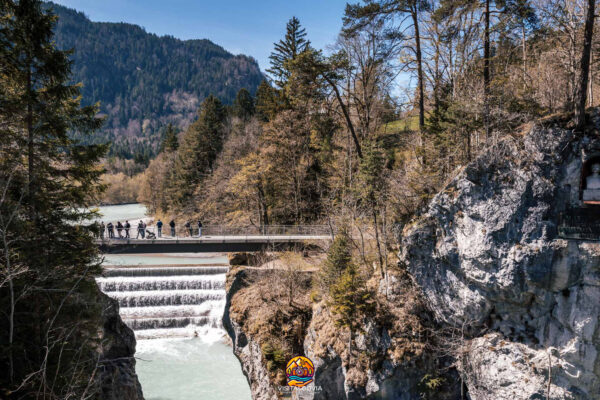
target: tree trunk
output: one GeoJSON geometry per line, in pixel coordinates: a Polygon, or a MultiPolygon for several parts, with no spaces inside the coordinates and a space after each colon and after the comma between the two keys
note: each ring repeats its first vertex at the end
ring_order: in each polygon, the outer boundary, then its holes
{"type": "Polygon", "coordinates": [[[6,236],[6,229],[3,234],[4,250],[6,259],[7,277],[9,286],[10,300],[9,323],[9,344],[8,348],[9,368],[9,380],[12,384],[14,377],[13,345],[14,337],[14,326],[15,304],[15,295],[14,290],[12,266],[10,260],[10,255],[9,251],[8,240],[6,236]]]}
{"type": "Polygon", "coordinates": [[[472,132],[468,131],[466,133],[466,138],[467,144],[466,146],[467,160],[469,163],[472,159],[472,146],[471,133],[472,132]]]}
{"type": "Polygon", "coordinates": [[[265,227],[269,224],[268,213],[267,205],[266,203],[264,191],[262,187],[262,184],[259,183],[257,186],[258,195],[260,204],[260,207],[262,215],[262,224],[261,229],[264,233],[266,229],[265,227]]]}
{"type": "Polygon", "coordinates": [[[362,152],[361,147],[352,122],[346,106],[337,87],[334,82],[327,77],[328,76],[323,75],[325,80],[327,81],[334,91],[336,97],[341,108],[348,128],[351,134],[352,138],[354,142],[356,151],[359,158],[362,159],[362,152]]]}
{"type": "Polygon", "coordinates": [[[415,34],[415,48],[417,68],[418,81],[419,113],[419,127],[420,135],[422,136],[424,129],[425,123],[424,96],[424,81],[422,63],[422,59],[421,42],[418,17],[418,12],[415,5],[411,10],[415,34]]]}
{"type": "Polygon", "coordinates": [[[349,330],[348,353],[347,364],[349,369],[351,363],[351,357],[352,347],[353,335],[353,331],[351,327],[350,326],[349,330]]]}
{"type": "Polygon", "coordinates": [[[484,88],[484,118],[485,138],[486,144],[489,139],[489,109],[490,75],[490,0],[485,0],[485,16],[484,39],[484,66],[483,70],[484,88]]]}
{"type": "Polygon", "coordinates": [[[433,26],[435,27],[436,39],[434,49],[435,47],[434,60],[434,69],[435,73],[434,82],[434,109],[436,114],[439,114],[440,104],[440,93],[441,77],[439,61],[440,57],[440,40],[439,27],[437,23],[433,26]]]}
{"type": "MultiPolygon", "coordinates": [[[[34,178],[34,170],[35,166],[34,159],[35,155],[34,150],[33,114],[32,105],[33,98],[32,91],[32,82],[31,67],[28,67],[27,76],[27,84],[26,88],[27,94],[27,109],[26,122],[28,150],[28,183],[27,190],[31,221],[33,221],[35,216],[35,201],[34,178]]],[[[29,60],[29,65],[32,63],[29,60]]]]}
{"type": "Polygon", "coordinates": [[[593,28],[595,15],[595,0],[588,0],[588,7],[585,25],[584,44],[581,58],[578,85],[576,98],[575,119],[576,130],[581,131],[583,130],[585,122],[585,113],[590,64],[591,53],[593,33],[593,28]]]}
{"type": "Polygon", "coordinates": [[[526,33],[525,24],[523,23],[521,27],[522,31],[522,54],[523,62],[522,60],[523,66],[523,77],[524,81],[526,81],[527,73],[526,75],[527,62],[526,41],[526,33]]]}
{"type": "Polygon", "coordinates": [[[379,265],[381,276],[382,278],[386,277],[384,276],[383,263],[383,259],[380,242],[378,226],[377,211],[375,206],[375,202],[373,199],[371,203],[372,210],[372,214],[375,231],[375,236],[378,253],[379,265]]]}
{"type": "Polygon", "coordinates": [[[592,107],[594,106],[594,102],[593,83],[593,50],[590,55],[590,62],[589,85],[588,104],[592,107]]]}

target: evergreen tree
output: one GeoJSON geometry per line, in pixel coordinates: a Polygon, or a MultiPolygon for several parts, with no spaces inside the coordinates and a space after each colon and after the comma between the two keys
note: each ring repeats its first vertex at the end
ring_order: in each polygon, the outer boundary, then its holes
{"type": "Polygon", "coordinates": [[[385,159],[382,151],[375,140],[366,140],[363,144],[363,157],[360,161],[357,189],[359,197],[371,207],[384,190],[385,182],[383,175],[385,166],[385,159]]]}
{"type": "Polygon", "coordinates": [[[365,317],[373,313],[375,309],[374,296],[367,288],[364,279],[360,276],[357,265],[350,261],[345,268],[339,279],[332,285],[329,292],[330,296],[329,304],[332,313],[335,317],[335,326],[342,327],[348,329],[349,334],[348,347],[348,356],[347,361],[350,365],[352,354],[352,346],[355,333],[360,331],[361,324],[361,320],[365,317]]]}
{"type": "Polygon", "coordinates": [[[171,152],[177,151],[179,144],[177,135],[177,131],[172,124],[168,124],[161,144],[160,152],[166,151],[171,152]]]}
{"type": "Polygon", "coordinates": [[[255,109],[254,100],[248,90],[243,87],[237,94],[234,103],[233,111],[235,116],[243,120],[247,120],[255,113],[255,109]]]}
{"type": "Polygon", "coordinates": [[[359,199],[361,200],[363,207],[369,210],[372,218],[375,235],[375,239],[378,252],[378,258],[381,274],[384,275],[385,271],[383,251],[383,246],[380,242],[378,214],[379,205],[378,200],[384,196],[386,181],[383,174],[385,166],[383,154],[375,140],[366,140],[363,146],[363,155],[359,165],[359,172],[357,190],[359,199]]]}
{"type": "Polygon", "coordinates": [[[352,264],[352,259],[350,243],[350,239],[345,229],[343,229],[337,233],[333,242],[328,251],[327,257],[321,268],[320,275],[320,280],[322,284],[322,289],[326,292],[330,290],[339,280],[348,267],[352,264]]]}
{"type": "Polygon", "coordinates": [[[183,141],[178,150],[170,189],[174,203],[178,207],[188,206],[195,190],[198,185],[212,170],[213,164],[223,145],[224,133],[223,124],[226,116],[224,107],[219,99],[211,95],[205,99],[201,106],[198,119],[189,127],[184,136],[183,141]]]}
{"type": "Polygon", "coordinates": [[[310,42],[306,40],[306,34],[305,29],[301,27],[300,21],[295,16],[287,22],[285,38],[274,44],[275,48],[270,57],[271,68],[267,70],[273,77],[275,83],[280,89],[284,87],[290,76],[290,72],[288,66],[286,65],[289,61],[293,60],[300,54],[307,50],[310,46],[310,42]]]}
{"type": "Polygon", "coordinates": [[[260,119],[265,122],[273,119],[279,110],[278,94],[276,90],[265,80],[263,80],[258,87],[256,94],[256,111],[260,119]]]}
{"type": "MultiPolygon", "coordinates": [[[[93,281],[85,275],[100,272],[96,259],[97,250],[90,233],[93,229],[85,224],[93,215],[87,210],[99,191],[98,183],[101,172],[97,162],[106,150],[106,146],[85,146],[73,137],[87,137],[100,127],[102,121],[96,118],[97,107],[80,107],[80,85],[71,84],[69,52],[57,50],[53,42],[53,29],[56,19],[38,0],[5,1],[0,2],[0,141],[0,189],[4,193],[0,202],[0,261],[2,265],[0,272],[0,309],[7,310],[0,320],[0,388],[6,393],[19,389],[14,395],[20,398],[52,398],[85,397],[84,391],[97,362],[90,359],[80,333],[97,331],[98,326],[89,326],[89,313],[95,311],[92,303],[83,307],[81,302],[94,291],[93,281]],[[78,361],[85,359],[85,367],[78,361]]],[[[97,340],[88,336],[85,340],[97,340]]]]}

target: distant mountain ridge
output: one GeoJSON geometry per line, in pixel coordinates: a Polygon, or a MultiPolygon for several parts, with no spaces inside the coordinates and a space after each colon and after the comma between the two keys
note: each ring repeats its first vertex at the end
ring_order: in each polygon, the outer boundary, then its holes
{"type": "Polygon", "coordinates": [[[255,59],[244,55],[234,55],[208,40],[180,40],[170,36],[157,36],[136,25],[125,23],[92,22],[83,13],[49,2],[48,4],[59,18],[55,31],[57,46],[62,49],[76,49],[73,57],[73,80],[85,84],[82,91],[84,105],[101,101],[101,112],[107,116],[104,127],[97,137],[97,141],[113,140],[112,154],[130,157],[136,154],[156,151],[163,127],[170,123],[183,128],[192,121],[202,100],[211,93],[226,103],[231,103],[239,89],[245,88],[254,93],[263,76],[255,59]]]}

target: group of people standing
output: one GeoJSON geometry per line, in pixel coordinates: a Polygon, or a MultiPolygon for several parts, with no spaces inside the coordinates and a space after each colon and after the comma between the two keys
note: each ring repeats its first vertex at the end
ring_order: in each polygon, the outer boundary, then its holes
{"type": "MultiPolygon", "coordinates": [[[[190,237],[194,237],[194,229],[189,219],[184,225],[184,226],[190,237]]],[[[176,224],[173,219],[169,222],[170,232],[170,236],[175,238],[176,234],[176,224]]],[[[156,224],[157,230],[157,235],[159,238],[162,237],[162,231],[163,223],[159,218],[156,224]]],[[[198,237],[202,237],[202,229],[203,225],[201,221],[197,220],[198,237]]]]}
{"type": "MultiPolygon", "coordinates": [[[[131,224],[127,221],[123,224],[119,221],[117,221],[116,225],[109,221],[105,226],[104,221],[101,221],[99,228],[100,238],[104,239],[106,231],[109,239],[117,238],[121,239],[130,238],[130,234],[131,224]],[[117,233],[117,236],[115,236],[115,229],[117,233]]],[[[146,231],[147,225],[143,220],[140,220],[137,226],[137,232],[136,239],[140,237],[144,239],[146,235],[146,231]]]]}
{"type": "MultiPolygon", "coordinates": [[[[131,224],[127,221],[123,224],[119,221],[117,221],[116,225],[109,221],[105,226],[104,221],[101,221],[99,227],[99,237],[104,240],[105,236],[105,232],[110,240],[116,238],[123,239],[130,238],[130,234],[131,224]]],[[[147,236],[149,238],[162,237],[163,222],[159,218],[156,224],[156,235],[147,229],[147,224],[142,220],[140,220],[137,226],[137,232],[136,239],[141,237],[143,240],[147,236]]],[[[190,237],[194,237],[194,229],[192,223],[188,220],[184,225],[184,226],[190,237]]],[[[176,224],[174,220],[169,221],[170,237],[176,237],[176,224]]],[[[203,224],[199,219],[196,224],[198,231],[198,237],[202,237],[202,232],[203,224]]]]}

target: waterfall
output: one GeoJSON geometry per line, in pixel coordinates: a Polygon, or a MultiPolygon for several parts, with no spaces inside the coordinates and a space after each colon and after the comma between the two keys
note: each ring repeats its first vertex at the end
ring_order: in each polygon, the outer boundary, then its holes
{"type": "Polygon", "coordinates": [[[210,266],[154,267],[146,266],[142,267],[106,267],[102,276],[96,279],[98,285],[103,292],[118,301],[122,319],[135,333],[137,339],[203,336],[222,333],[222,317],[225,304],[225,277],[228,267],[222,266],[210,266]]]}

